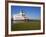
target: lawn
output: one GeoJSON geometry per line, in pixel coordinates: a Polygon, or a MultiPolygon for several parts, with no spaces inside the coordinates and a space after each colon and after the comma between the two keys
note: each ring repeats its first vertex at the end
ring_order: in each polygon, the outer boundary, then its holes
{"type": "Polygon", "coordinates": [[[29,21],[31,22],[20,22],[19,24],[19,22],[12,25],[11,26],[11,31],[15,31],[26,30],[39,30],[40,28],[40,21],[31,21],[33,22],[29,21]]]}

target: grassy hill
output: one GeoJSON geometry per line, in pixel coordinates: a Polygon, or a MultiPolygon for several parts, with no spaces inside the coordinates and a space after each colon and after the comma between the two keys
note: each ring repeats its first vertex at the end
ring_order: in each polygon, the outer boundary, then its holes
{"type": "Polygon", "coordinates": [[[39,30],[40,28],[40,20],[31,20],[28,22],[19,22],[12,25],[11,26],[11,31],[15,31],[24,30],[39,30]]]}

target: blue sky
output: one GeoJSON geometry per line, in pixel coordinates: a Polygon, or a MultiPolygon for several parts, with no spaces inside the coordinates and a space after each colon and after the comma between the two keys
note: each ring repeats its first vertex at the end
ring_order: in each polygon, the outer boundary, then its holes
{"type": "Polygon", "coordinates": [[[23,10],[26,16],[31,19],[38,20],[40,19],[40,16],[41,8],[39,7],[27,6],[13,6],[12,4],[11,8],[11,12],[13,16],[14,15],[20,12],[20,10],[23,10]]]}

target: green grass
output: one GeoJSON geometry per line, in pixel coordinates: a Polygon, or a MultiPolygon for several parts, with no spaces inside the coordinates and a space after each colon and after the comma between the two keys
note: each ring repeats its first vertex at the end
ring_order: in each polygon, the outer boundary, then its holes
{"type": "Polygon", "coordinates": [[[26,22],[16,23],[12,25],[11,26],[11,31],[15,31],[24,30],[39,30],[40,28],[40,21],[33,21],[31,22],[26,22]]]}

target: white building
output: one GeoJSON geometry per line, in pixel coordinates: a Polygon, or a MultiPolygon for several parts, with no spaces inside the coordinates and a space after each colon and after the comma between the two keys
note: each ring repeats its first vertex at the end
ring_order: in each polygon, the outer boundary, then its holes
{"type": "Polygon", "coordinates": [[[25,14],[23,11],[19,11],[21,12],[12,16],[13,22],[14,23],[20,21],[18,22],[22,21],[21,22],[26,20],[29,19],[25,14]]]}

